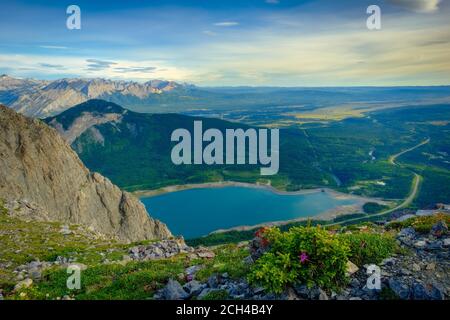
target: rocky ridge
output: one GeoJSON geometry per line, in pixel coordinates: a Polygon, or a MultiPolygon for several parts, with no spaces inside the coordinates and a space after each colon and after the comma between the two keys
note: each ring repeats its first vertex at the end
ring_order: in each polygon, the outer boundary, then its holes
{"type": "Polygon", "coordinates": [[[117,81],[97,78],[93,79],[68,78],[51,81],[14,78],[3,74],[0,78],[0,103],[6,104],[17,112],[22,113],[29,116],[42,118],[57,114],[68,109],[73,106],[91,99],[99,98],[108,99],[108,97],[120,96],[140,100],[145,99],[153,95],[166,93],[184,86],[173,81],[153,80],[143,83],[139,83],[131,81],[117,81]]]}
{"type": "Polygon", "coordinates": [[[150,239],[168,238],[172,235],[164,224],[148,216],[146,209],[140,201],[130,194],[121,190],[109,180],[97,173],[92,173],[85,167],[76,154],[57,132],[39,120],[27,118],[4,106],[0,106],[0,182],[0,198],[11,201],[22,201],[31,207],[36,209],[29,218],[85,225],[91,229],[118,240],[128,242],[150,239]]]}

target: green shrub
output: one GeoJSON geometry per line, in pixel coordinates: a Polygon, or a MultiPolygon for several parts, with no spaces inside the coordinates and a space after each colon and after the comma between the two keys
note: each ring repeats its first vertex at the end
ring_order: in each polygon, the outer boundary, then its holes
{"type": "Polygon", "coordinates": [[[350,234],[342,234],[337,237],[348,243],[350,250],[349,259],[354,263],[359,266],[366,264],[379,263],[384,259],[392,255],[396,249],[396,243],[394,237],[389,234],[367,233],[354,233],[350,234]]]}
{"type": "Polygon", "coordinates": [[[220,290],[215,290],[208,293],[201,299],[203,300],[225,300],[229,299],[229,295],[227,291],[222,289],[220,290]]]}
{"type": "Polygon", "coordinates": [[[396,293],[391,289],[387,287],[383,287],[380,293],[380,300],[398,300],[400,299],[396,293]]]}
{"type": "Polygon", "coordinates": [[[380,212],[388,208],[387,206],[383,205],[373,202],[368,202],[363,205],[363,209],[365,213],[372,214],[380,212]]]}
{"type": "Polygon", "coordinates": [[[280,293],[289,284],[303,283],[310,287],[317,285],[325,289],[337,289],[346,283],[346,267],[349,250],[347,243],[341,241],[334,235],[319,227],[294,227],[286,232],[282,232],[277,228],[270,228],[265,231],[264,236],[268,241],[270,249],[256,261],[248,276],[249,282],[264,286],[270,292],[280,293]]]}

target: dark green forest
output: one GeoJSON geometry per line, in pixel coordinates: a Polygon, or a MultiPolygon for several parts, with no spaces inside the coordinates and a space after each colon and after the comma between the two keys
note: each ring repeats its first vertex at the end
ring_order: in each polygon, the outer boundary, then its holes
{"type": "Polygon", "coordinates": [[[88,168],[101,173],[123,188],[129,191],[152,189],[173,185],[221,181],[258,182],[267,183],[269,178],[271,185],[279,189],[292,191],[305,188],[330,187],[341,191],[375,197],[399,200],[405,198],[410,193],[414,172],[420,174],[423,178],[419,193],[414,202],[416,207],[424,207],[439,202],[448,202],[450,195],[450,105],[415,106],[381,110],[368,113],[363,117],[334,121],[318,126],[297,125],[280,130],[280,172],[273,176],[260,176],[259,165],[212,165],[173,165],[170,158],[171,150],[175,144],[170,141],[171,132],[179,127],[192,131],[194,120],[202,120],[204,129],[217,128],[223,131],[228,128],[250,128],[245,124],[210,118],[193,117],[177,114],[145,114],[128,111],[117,105],[100,100],[91,100],[45,121],[50,122],[55,119],[67,129],[82,112],[104,113],[109,112],[124,113],[121,122],[100,124],[95,127],[104,139],[100,143],[91,130],[86,131],[71,144],[88,168]],[[391,156],[416,145],[429,138],[428,143],[398,157],[396,166],[388,160],[391,156]]]}

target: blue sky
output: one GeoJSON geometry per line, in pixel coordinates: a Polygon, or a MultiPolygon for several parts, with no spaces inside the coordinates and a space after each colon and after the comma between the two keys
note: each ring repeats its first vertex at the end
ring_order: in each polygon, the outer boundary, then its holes
{"type": "Polygon", "coordinates": [[[157,78],[188,82],[204,86],[237,85],[324,86],[382,85],[427,85],[450,84],[450,7],[447,0],[396,0],[374,1],[357,0],[343,1],[276,0],[184,1],[167,0],[151,1],[1,1],[0,6],[0,72],[15,76],[48,79],[67,77],[99,77],[143,81],[157,78]],[[380,5],[382,12],[382,30],[370,31],[366,28],[366,8],[371,4],[380,5]],[[81,9],[82,30],[67,30],[66,25],[66,7],[76,3],[81,9]]]}

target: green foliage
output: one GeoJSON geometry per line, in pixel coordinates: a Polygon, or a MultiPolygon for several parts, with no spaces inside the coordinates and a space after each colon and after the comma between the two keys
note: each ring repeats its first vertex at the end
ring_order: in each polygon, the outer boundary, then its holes
{"type": "MultiPolygon", "coordinates": [[[[185,242],[192,246],[197,246],[201,245],[206,246],[211,246],[229,243],[238,243],[238,242],[251,240],[258,228],[240,231],[236,230],[214,233],[199,238],[189,239],[185,242]]],[[[346,225],[352,225],[356,222],[346,222],[347,220],[357,218],[362,218],[355,223],[374,221],[385,218],[383,217],[372,217],[365,214],[357,213],[353,214],[342,215],[328,221],[320,220],[310,220],[291,223],[279,226],[280,231],[287,231],[293,227],[296,227],[310,225],[312,226],[321,225],[329,230],[339,228],[346,225]],[[333,224],[333,226],[328,226],[329,224],[333,224]]]]}
{"type": "Polygon", "coordinates": [[[264,234],[270,245],[270,250],[256,261],[248,277],[250,282],[262,285],[270,291],[278,293],[283,291],[287,284],[303,283],[309,286],[317,285],[326,289],[337,289],[341,286],[346,283],[346,271],[347,257],[349,253],[349,247],[345,242],[341,242],[338,238],[320,227],[308,227],[294,227],[286,232],[282,232],[277,228],[268,229],[264,234]],[[305,254],[306,260],[301,261],[300,255],[305,254]]]}
{"type": "Polygon", "coordinates": [[[44,279],[31,288],[23,291],[26,293],[26,299],[55,299],[67,295],[79,300],[112,300],[147,299],[151,298],[155,290],[163,287],[168,278],[176,278],[178,274],[183,273],[185,266],[185,260],[183,256],[179,256],[168,259],[148,261],[146,262],[131,262],[125,265],[115,264],[100,264],[89,268],[81,273],[81,290],[69,290],[66,285],[67,277],[66,269],[55,269],[46,271],[43,276],[44,279]]]}
{"type": "Polygon", "coordinates": [[[228,243],[237,243],[242,241],[246,241],[252,239],[254,235],[255,230],[250,230],[242,231],[232,230],[232,231],[212,233],[206,236],[198,238],[192,239],[187,239],[186,244],[193,246],[211,246],[223,244],[228,243]]]}
{"type": "Polygon", "coordinates": [[[371,214],[380,212],[388,208],[387,206],[378,204],[379,203],[372,202],[368,202],[363,205],[363,209],[365,213],[371,214]]]}
{"type": "Polygon", "coordinates": [[[380,300],[400,300],[400,299],[396,293],[391,289],[388,287],[383,287],[380,293],[380,300]]]}
{"type": "MultiPolygon", "coordinates": [[[[184,254],[165,259],[137,262],[133,261],[126,263],[101,263],[93,261],[87,262],[88,268],[81,273],[81,290],[68,290],[66,283],[68,276],[64,268],[56,267],[44,271],[41,281],[37,282],[30,287],[15,293],[11,292],[15,283],[0,282],[0,286],[7,295],[7,299],[57,299],[67,295],[77,300],[118,300],[151,299],[156,291],[164,286],[169,278],[178,279],[180,274],[184,274],[184,269],[195,264],[203,267],[196,275],[196,280],[206,281],[209,276],[215,273],[228,273],[231,279],[243,278],[248,272],[248,266],[241,261],[248,255],[248,249],[231,244],[225,246],[221,246],[214,249],[216,256],[212,259],[197,259],[191,260],[184,254]]],[[[212,292],[206,299],[226,299],[222,292],[212,292]]]]}
{"type": "MultiPolygon", "coordinates": [[[[220,247],[215,250],[216,255],[215,259],[200,261],[203,267],[203,268],[197,272],[196,279],[200,281],[206,281],[211,275],[216,274],[228,273],[231,278],[237,279],[245,276],[248,272],[249,266],[243,262],[244,258],[249,255],[247,248],[242,248],[237,246],[233,244],[228,244],[220,247]]],[[[193,263],[195,264],[195,260],[193,263]]]]}
{"type": "MultiPolygon", "coordinates": [[[[403,199],[409,194],[413,177],[412,169],[425,177],[415,204],[420,207],[437,202],[445,202],[450,196],[450,155],[448,125],[433,125],[436,121],[449,118],[450,110],[448,105],[433,106],[383,110],[369,113],[371,117],[351,118],[340,121],[333,121],[324,126],[305,126],[291,121],[292,127],[280,129],[280,173],[270,177],[271,185],[279,189],[292,191],[304,188],[327,186],[346,192],[389,199],[403,199]],[[396,161],[403,165],[395,166],[387,160],[390,156],[417,144],[425,138],[430,137],[430,143],[403,155],[396,161]],[[369,156],[370,151],[376,158],[369,156]]],[[[101,144],[89,129],[76,139],[73,146],[87,167],[108,177],[116,184],[129,191],[160,188],[169,185],[223,181],[236,181],[253,183],[260,181],[259,165],[243,165],[238,167],[227,165],[208,166],[204,165],[188,166],[174,166],[170,158],[172,144],[170,136],[175,128],[185,128],[192,131],[194,119],[203,121],[204,130],[214,127],[222,131],[228,128],[248,128],[244,124],[209,118],[197,118],[176,114],[144,114],[130,111],[124,114],[121,123],[96,125],[96,129],[104,138],[101,144]]],[[[46,119],[47,123],[55,119],[67,127],[83,112],[97,112],[112,104],[99,100],[92,100],[73,108],[53,118],[46,119]]],[[[281,115],[269,113],[258,120],[275,123],[281,115]]],[[[252,119],[256,114],[248,112],[241,115],[235,114],[237,118],[252,119]]],[[[120,106],[113,105],[113,112],[124,112],[120,106]]],[[[155,95],[155,99],[166,99],[167,95],[155,95]]],[[[382,208],[370,208],[368,213],[382,208]]]]}
{"type": "Polygon", "coordinates": [[[203,300],[225,300],[229,299],[229,295],[227,291],[225,290],[215,290],[206,294],[202,299],[203,300]]]}
{"type": "Polygon", "coordinates": [[[349,259],[354,263],[359,266],[366,264],[372,264],[380,263],[383,259],[392,255],[396,249],[396,244],[395,239],[391,234],[386,234],[359,232],[361,233],[355,233],[343,234],[337,235],[340,239],[348,244],[350,248],[350,252],[349,259]]]}

